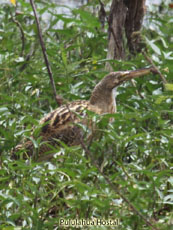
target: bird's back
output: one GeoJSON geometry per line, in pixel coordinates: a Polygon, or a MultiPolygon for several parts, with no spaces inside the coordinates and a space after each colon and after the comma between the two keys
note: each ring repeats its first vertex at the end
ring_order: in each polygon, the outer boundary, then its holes
{"type": "Polygon", "coordinates": [[[59,132],[68,127],[70,124],[75,123],[80,121],[80,117],[83,117],[84,115],[84,110],[89,108],[89,102],[84,100],[79,100],[77,101],[76,101],[63,105],[60,107],[47,114],[47,115],[40,120],[40,124],[43,125],[41,132],[43,136],[50,136],[55,132],[59,132]]]}
{"type": "MultiPolygon", "coordinates": [[[[82,137],[83,133],[81,129],[76,123],[84,122],[85,112],[88,109],[90,109],[90,106],[89,101],[82,100],[79,100],[63,105],[49,113],[44,117],[40,120],[41,129],[40,132],[39,137],[41,137],[41,143],[38,152],[40,156],[42,153],[51,151],[55,146],[59,144],[58,141],[59,140],[63,142],[67,145],[69,146],[76,145],[80,144],[80,138],[82,137]]],[[[25,141],[24,144],[21,144],[17,146],[16,145],[15,152],[19,150],[24,149],[26,150],[27,155],[32,156],[34,151],[34,148],[33,141],[29,140],[30,141],[25,141]]]]}

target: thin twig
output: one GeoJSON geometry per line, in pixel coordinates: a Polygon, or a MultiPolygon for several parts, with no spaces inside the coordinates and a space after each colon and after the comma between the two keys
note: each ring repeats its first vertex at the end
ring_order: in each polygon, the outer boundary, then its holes
{"type": "Polygon", "coordinates": [[[38,32],[40,43],[42,50],[45,62],[49,76],[53,91],[54,97],[56,101],[59,104],[57,105],[61,105],[63,100],[61,96],[59,95],[57,95],[56,90],[55,84],[51,68],[50,63],[49,63],[47,54],[45,45],[43,39],[41,28],[39,22],[39,20],[37,14],[35,5],[34,0],[30,0],[30,3],[32,7],[34,14],[37,27],[38,31],[38,32]]]}
{"type": "Polygon", "coordinates": [[[23,56],[25,47],[25,37],[23,29],[20,23],[18,23],[20,22],[16,20],[12,15],[11,13],[11,15],[12,21],[16,24],[19,29],[21,33],[22,46],[20,56],[23,56]]]}
{"type": "Polygon", "coordinates": [[[20,72],[24,71],[24,70],[27,66],[27,64],[32,56],[34,55],[36,50],[36,46],[38,45],[37,42],[33,45],[32,43],[29,53],[26,55],[24,63],[20,68],[20,72]]]}
{"type": "Polygon", "coordinates": [[[159,75],[162,80],[164,85],[167,84],[167,81],[164,76],[157,67],[154,63],[152,59],[147,55],[145,51],[142,51],[142,53],[145,58],[148,62],[150,64],[151,64],[156,73],[159,75]]]}
{"type": "Polygon", "coordinates": [[[132,79],[130,80],[132,84],[136,89],[136,94],[142,99],[144,99],[144,97],[137,88],[135,81],[132,79]]]}

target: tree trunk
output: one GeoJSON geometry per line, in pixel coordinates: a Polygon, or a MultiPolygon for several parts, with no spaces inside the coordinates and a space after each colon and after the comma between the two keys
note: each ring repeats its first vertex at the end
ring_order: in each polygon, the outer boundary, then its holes
{"type": "MultiPolygon", "coordinates": [[[[130,53],[135,54],[136,51],[138,51],[138,44],[139,40],[137,35],[141,28],[144,14],[145,12],[145,0],[113,0],[112,3],[108,20],[109,26],[108,33],[109,39],[108,44],[108,48],[107,59],[113,59],[120,60],[125,59],[126,55],[126,50],[125,41],[127,41],[127,46],[129,49],[130,53]]],[[[110,71],[111,70],[111,66],[107,63],[106,69],[110,71]]]]}
{"type": "Polygon", "coordinates": [[[145,4],[146,0],[127,0],[126,3],[126,4],[128,8],[125,25],[125,29],[127,40],[128,46],[130,53],[135,54],[136,52],[140,52],[139,47],[140,38],[138,37],[138,33],[140,30],[142,26],[144,14],[145,14],[145,4]]]}

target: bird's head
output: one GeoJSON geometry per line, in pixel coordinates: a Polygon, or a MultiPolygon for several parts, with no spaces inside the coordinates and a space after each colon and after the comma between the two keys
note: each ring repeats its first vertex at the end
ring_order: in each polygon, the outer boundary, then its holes
{"type": "Polygon", "coordinates": [[[106,76],[98,83],[96,87],[98,86],[102,86],[106,91],[106,89],[111,90],[122,84],[124,82],[132,79],[138,77],[143,76],[151,72],[153,70],[150,68],[144,68],[146,69],[142,69],[136,70],[126,71],[112,72],[106,76]]]}
{"type": "Polygon", "coordinates": [[[93,91],[91,96],[90,101],[91,104],[101,108],[102,111],[105,111],[110,112],[110,110],[116,110],[115,108],[113,109],[109,109],[110,106],[108,105],[112,104],[113,105],[114,103],[114,107],[116,106],[115,101],[114,89],[115,89],[124,82],[125,82],[134,78],[143,76],[150,73],[150,72],[154,72],[152,68],[145,68],[143,69],[127,71],[124,71],[112,72],[103,78],[95,87],[93,91]]]}

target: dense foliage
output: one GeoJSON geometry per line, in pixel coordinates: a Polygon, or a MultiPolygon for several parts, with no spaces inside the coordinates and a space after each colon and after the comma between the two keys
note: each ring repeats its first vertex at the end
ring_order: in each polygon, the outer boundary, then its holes
{"type": "MultiPolygon", "coordinates": [[[[173,70],[172,66],[173,54],[173,32],[171,10],[167,2],[159,7],[150,6],[144,22],[143,35],[148,45],[148,54],[166,77],[169,83],[164,87],[159,75],[151,75],[135,80],[138,91],[142,94],[143,99],[136,92],[136,88],[129,82],[118,88],[117,100],[118,114],[100,116],[93,114],[89,114],[98,127],[98,132],[90,144],[86,143],[92,157],[87,155],[81,146],[71,147],[64,146],[57,148],[57,153],[51,162],[36,162],[32,159],[25,160],[21,159],[15,160],[11,158],[11,150],[24,138],[29,138],[33,129],[44,114],[57,107],[53,95],[39,42],[34,18],[30,4],[22,0],[18,0],[16,8],[11,5],[0,4],[0,127],[0,229],[39,229],[58,229],[59,218],[112,219],[120,219],[119,229],[151,229],[120,196],[121,193],[131,202],[142,215],[150,219],[151,223],[159,229],[170,229],[173,225],[173,215],[171,211],[173,203],[173,178],[172,174],[173,164],[173,111],[172,80],[173,70]],[[105,174],[117,189],[112,188],[105,179],[105,174]],[[114,116],[114,123],[108,124],[109,116],[114,116]]],[[[107,46],[107,28],[102,29],[97,16],[98,2],[94,1],[78,9],[71,10],[67,7],[68,15],[59,11],[61,7],[45,1],[38,1],[37,8],[49,59],[52,69],[58,93],[68,100],[88,99],[91,91],[95,84],[106,74],[105,63],[109,61],[115,71],[120,69],[125,70],[145,67],[149,65],[141,53],[125,61],[106,60],[107,46]]],[[[103,226],[98,229],[113,229],[115,228],[103,226]]],[[[39,147],[39,140],[34,142],[35,148],[39,147]]],[[[96,227],[86,227],[86,229],[96,229],[96,227]]]]}

